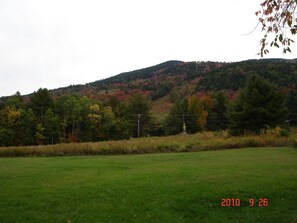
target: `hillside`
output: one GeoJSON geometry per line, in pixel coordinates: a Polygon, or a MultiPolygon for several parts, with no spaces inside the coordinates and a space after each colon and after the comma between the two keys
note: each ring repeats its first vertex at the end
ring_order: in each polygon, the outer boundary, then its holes
{"type": "MultiPolygon", "coordinates": [[[[90,98],[99,100],[104,102],[110,98],[114,97],[120,100],[124,100],[137,93],[143,94],[149,96],[152,100],[152,111],[156,118],[160,120],[169,112],[174,102],[178,99],[199,92],[205,93],[212,91],[225,90],[230,99],[236,94],[237,90],[244,85],[247,76],[251,74],[257,74],[275,84],[284,92],[288,92],[294,90],[297,83],[297,59],[293,60],[277,59],[264,59],[260,60],[250,60],[232,63],[212,62],[186,62],[174,60],[165,62],[154,66],[133,71],[122,73],[106,79],[100,80],[83,85],[73,85],[57,89],[49,90],[55,99],[65,95],[77,94],[81,96],[84,95],[90,98]]],[[[5,97],[0,99],[5,102],[5,97]]]]}
{"type": "Polygon", "coordinates": [[[186,96],[194,92],[197,84],[202,76],[219,68],[226,65],[226,63],[212,62],[192,62],[172,61],[168,61],[164,63],[150,67],[129,72],[122,73],[112,77],[103,80],[99,80],[85,85],[70,85],[72,86],[51,90],[54,97],[59,97],[66,94],[76,94],[83,95],[103,101],[107,100],[111,97],[115,97],[121,100],[128,98],[131,94],[139,93],[147,95],[151,97],[153,104],[153,113],[158,117],[162,118],[165,113],[169,112],[173,102],[178,98],[186,96]]]}
{"type": "Polygon", "coordinates": [[[169,112],[173,102],[178,99],[197,92],[204,92],[222,90],[227,90],[231,97],[239,88],[243,86],[247,76],[251,74],[257,74],[266,79],[279,86],[282,90],[287,91],[294,89],[297,82],[297,60],[273,59],[263,59],[261,60],[250,60],[232,63],[212,62],[196,62],[168,61],[154,66],[120,74],[103,80],[99,80],[85,85],[74,85],[67,87],[51,90],[51,93],[56,97],[67,94],[77,94],[104,101],[111,97],[115,97],[121,100],[128,98],[131,94],[139,93],[147,95],[151,97],[153,106],[153,112],[158,119],[161,119],[165,114],[169,112]]]}
{"type": "Polygon", "coordinates": [[[210,62],[198,62],[200,63],[192,62],[172,61],[168,61],[164,63],[150,67],[129,72],[122,73],[106,79],[100,80],[83,85],[70,85],[72,86],[51,90],[54,95],[59,95],[75,93],[103,100],[111,96],[121,97],[125,97],[137,92],[146,94],[151,96],[153,101],[166,95],[174,89],[179,88],[184,84],[188,85],[195,84],[193,80],[201,77],[201,75],[215,70],[224,65],[224,63],[210,62]]]}
{"type": "Polygon", "coordinates": [[[265,59],[263,60],[251,60],[234,63],[229,64],[225,66],[210,72],[206,75],[203,75],[203,77],[196,89],[198,91],[221,90],[237,90],[244,85],[247,76],[253,74],[257,74],[263,78],[268,80],[278,86],[282,88],[292,88],[297,82],[297,60],[271,59],[265,59]]]}

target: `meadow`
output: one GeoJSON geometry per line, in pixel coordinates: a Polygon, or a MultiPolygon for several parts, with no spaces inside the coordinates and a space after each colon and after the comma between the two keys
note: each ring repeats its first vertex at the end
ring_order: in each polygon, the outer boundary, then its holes
{"type": "Polygon", "coordinates": [[[284,137],[281,136],[280,129],[272,129],[267,133],[260,135],[248,135],[235,137],[231,137],[226,131],[216,132],[203,132],[191,135],[182,135],[184,134],[164,137],[155,137],[133,138],[129,140],[109,141],[78,143],[69,143],[49,145],[45,145],[21,147],[0,147],[0,157],[38,156],[62,156],[97,155],[142,154],[152,153],[185,152],[191,152],[217,150],[250,147],[264,147],[297,146],[297,130],[294,129],[290,136],[284,137]]]}
{"type": "Polygon", "coordinates": [[[297,222],[297,149],[290,147],[269,147],[265,148],[248,148],[200,152],[127,155],[40,157],[17,157],[0,159],[0,223],[36,223],[44,222],[53,223],[62,222],[66,223],[123,222],[250,222],[297,222]],[[221,207],[223,198],[240,199],[240,206],[221,207]],[[254,206],[250,206],[250,198],[255,200],[254,206]],[[265,206],[260,206],[261,200],[265,199],[265,206]]]}

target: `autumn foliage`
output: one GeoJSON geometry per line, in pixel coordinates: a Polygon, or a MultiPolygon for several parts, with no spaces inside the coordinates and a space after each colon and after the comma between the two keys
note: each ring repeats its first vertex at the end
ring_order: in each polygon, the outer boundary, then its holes
{"type": "Polygon", "coordinates": [[[261,3],[261,9],[255,13],[258,18],[259,18],[259,22],[262,27],[262,31],[265,33],[263,38],[260,40],[261,46],[260,53],[261,57],[269,52],[267,48],[267,43],[272,47],[282,48],[284,53],[291,52],[290,45],[294,42],[291,37],[291,35],[295,35],[297,32],[297,20],[295,17],[295,12],[297,5],[297,1],[293,0],[266,0],[261,3]]]}
{"type": "MultiPolygon", "coordinates": [[[[30,95],[22,96],[18,93],[10,97],[0,98],[0,146],[14,146],[52,144],[76,142],[89,142],[126,139],[137,137],[171,135],[183,133],[192,134],[205,131],[219,131],[229,129],[234,124],[231,119],[232,110],[238,103],[242,105],[250,99],[249,95],[243,99],[238,92],[245,87],[248,77],[256,73],[260,78],[275,85],[275,90],[283,95],[284,100],[281,104],[288,112],[287,117],[282,117],[280,122],[269,123],[265,121],[257,130],[259,132],[263,126],[284,126],[284,122],[293,126],[297,126],[297,92],[295,88],[297,81],[297,64],[296,60],[269,59],[271,60],[252,60],[233,63],[205,62],[188,62],[174,61],[148,68],[121,74],[108,79],[92,83],[53,90],[41,89],[30,95]]],[[[246,132],[241,130],[251,125],[253,117],[249,116],[245,125],[240,124],[235,126],[238,133],[246,132]]],[[[263,110],[263,102],[260,107],[249,110],[263,110]]],[[[235,109],[234,112],[242,112],[235,109]]]]}

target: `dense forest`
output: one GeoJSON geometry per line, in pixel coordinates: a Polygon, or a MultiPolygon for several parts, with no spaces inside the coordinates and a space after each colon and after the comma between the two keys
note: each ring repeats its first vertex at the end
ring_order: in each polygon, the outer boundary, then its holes
{"type": "Polygon", "coordinates": [[[191,62],[171,61],[145,69],[120,74],[110,78],[84,85],[72,86],[54,90],[40,89],[29,95],[23,96],[18,92],[13,96],[0,99],[0,146],[10,146],[33,145],[125,139],[133,137],[156,136],[205,131],[216,131],[228,129],[229,133],[235,135],[250,133],[257,133],[279,126],[287,131],[289,126],[297,126],[297,94],[295,88],[297,77],[296,60],[270,59],[272,60],[252,60],[234,63],[204,62],[191,62]],[[167,110],[163,112],[161,118],[156,118],[158,111],[157,107],[166,103],[170,105],[167,110]]]}

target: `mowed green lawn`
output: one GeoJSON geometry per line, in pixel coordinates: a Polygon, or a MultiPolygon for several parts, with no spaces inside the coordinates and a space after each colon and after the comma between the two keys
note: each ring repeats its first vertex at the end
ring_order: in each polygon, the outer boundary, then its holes
{"type": "Polygon", "coordinates": [[[44,157],[0,158],[0,223],[37,223],[45,222],[60,223],[129,222],[248,222],[297,222],[297,148],[249,148],[241,149],[188,153],[172,153],[162,154],[74,157],[44,157]],[[240,207],[221,207],[222,198],[237,198],[241,200],[240,207]],[[268,207],[259,207],[257,201],[254,207],[249,206],[249,198],[258,199],[268,199],[268,207]]]}

